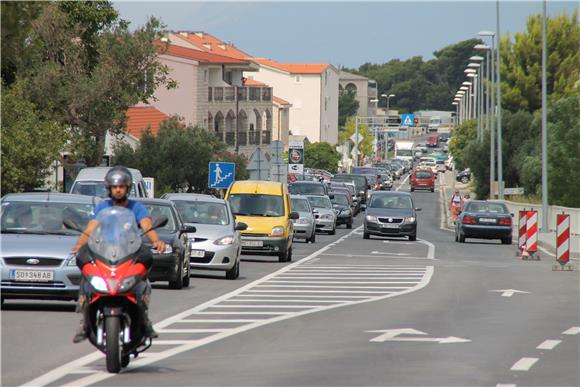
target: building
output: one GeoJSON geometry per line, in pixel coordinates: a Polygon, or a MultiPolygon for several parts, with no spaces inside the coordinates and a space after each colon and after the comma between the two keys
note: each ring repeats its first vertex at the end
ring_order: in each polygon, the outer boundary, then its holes
{"type": "Polygon", "coordinates": [[[341,94],[345,92],[353,93],[356,99],[359,103],[359,107],[357,111],[357,115],[363,117],[367,117],[376,115],[376,111],[378,104],[378,93],[376,81],[371,80],[366,77],[340,70],[339,75],[339,91],[341,94]]]}

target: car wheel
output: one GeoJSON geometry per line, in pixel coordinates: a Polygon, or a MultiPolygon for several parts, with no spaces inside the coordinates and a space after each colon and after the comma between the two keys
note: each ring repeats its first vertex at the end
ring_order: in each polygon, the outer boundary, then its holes
{"type": "Polygon", "coordinates": [[[290,247],[285,252],[279,253],[278,258],[279,256],[279,262],[290,262],[292,259],[292,248],[290,247]]]}
{"type": "Polygon", "coordinates": [[[239,273],[240,261],[238,260],[232,268],[226,271],[226,279],[230,280],[234,280],[238,278],[239,277],[239,273]]]}
{"type": "Polygon", "coordinates": [[[464,234],[459,233],[459,242],[461,243],[465,243],[465,240],[466,238],[464,234]]]}
{"type": "Polygon", "coordinates": [[[432,187],[430,191],[432,192],[435,192],[435,189],[433,188],[432,187]]]}
{"type": "Polygon", "coordinates": [[[352,218],[349,223],[346,224],[346,228],[348,229],[352,229],[352,227],[353,223],[352,218]]]}
{"type": "Polygon", "coordinates": [[[417,237],[415,233],[414,235],[410,235],[409,237],[409,241],[416,241],[417,237]]]}
{"type": "Polygon", "coordinates": [[[306,241],[309,241],[311,243],[315,243],[316,241],[316,234],[314,230],[313,231],[311,237],[306,241]]]}
{"type": "Polygon", "coordinates": [[[364,232],[363,235],[363,239],[370,239],[370,234],[366,232],[364,232]]]}
{"type": "Polygon", "coordinates": [[[454,234],[455,240],[455,242],[458,242],[459,240],[457,231],[456,229],[454,234]]]}
{"type": "Polygon", "coordinates": [[[329,233],[329,235],[335,235],[336,233],[336,225],[329,233]]]}
{"type": "Polygon", "coordinates": [[[467,184],[469,182],[469,178],[465,176],[461,178],[461,182],[464,184],[467,184]]]}
{"type": "Polygon", "coordinates": [[[176,274],[176,279],[172,281],[169,281],[169,288],[178,290],[183,288],[183,265],[180,261],[180,263],[178,266],[178,271],[176,274]]]}
{"type": "Polygon", "coordinates": [[[190,269],[190,261],[189,259],[185,262],[184,267],[185,276],[183,278],[183,287],[187,287],[186,288],[190,286],[190,274],[191,276],[190,269]]]}
{"type": "Polygon", "coordinates": [[[512,237],[501,238],[502,244],[511,245],[512,243],[512,237]]]}
{"type": "Polygon", "coordinates": [[[415,189],[412,187],[410,188],[410,192],[414,192],[415,189]]]}

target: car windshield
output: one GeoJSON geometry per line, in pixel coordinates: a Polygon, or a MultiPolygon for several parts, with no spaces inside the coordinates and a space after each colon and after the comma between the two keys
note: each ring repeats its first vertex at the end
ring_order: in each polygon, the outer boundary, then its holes
{"type": "Polygon", "coordinates": [[[369,204],[369,208],[375,208],[398,209],[409,209],[413,208],[411,198],[407,196],[389,195],[373,195],[369,204]]]}
{"type": "Polygon", "coordinates": [[[116,262],[139,250],[141,243],[141,239],[133,212],[123,207],[113,206],[104,209],[97,214],[96,221],[99,223],[91,235],[88,243],[90,250],[94,253],[103,257],[112,262],[116,262]]]}
{"type": "Polygon", "coordinates": [[[355,167],[351,169],[353,173],[368,175],[371,174],[377,174],[379,173],[377,169],[376,168],[366,167],[355,167]]]}
{"type": "Polygon", "coordinates": [[[507,208],[505,205],[498,203],[474,202],[470,202],[465,209],[465,212],[478,213],[493,213],[504,214],[508,213],[507,208]]]}
{"type": "Polygon", "coordinates": [[[331,200],[332,204],[335,204],[343,206],[349,206],[349,202],[347,197],[345,195],[336,193],[332,199],[331,200]]]}
{"type": "Polygon", "coordinates": [[[293,211],[300,212],[309,212],[311,211],[308,200],[306,199],[300,199],[293,198],[291,199],[292,205],[292,207],[293,211]]]}
{"type": "Polygon", "coordinates": [[[416,178],[421,179],[427,179],[431,178],[432,174],[430,172],[424,171],[417,171],[416,174],[416,178]]]}
{"type": "Polygon", "coordinates": [[[290,184],[289,189],[290,193],[295,194],[313,194],[324,195],[325,191],[323,185],[321,184],[298,183],[295,183],[291,185],[290,184]]]}
{"type": "MultiPolygon", "coordinates": [[[[70,193],[77,194],[93,196],[104,198],[108,198],[108,192],[103,181],[76,181],[70,193]]],[[[134,183],[128,196],[136,197],[135,186],[134,183]]]]}
{"type": "Polygon", "coordinates": [[[232,208],[234,215],[251,216],[278,217],[284,216],[284,205],[282,196],[269,195],[263,194],[231,194],[228,199],[232,208]]]}
{"type": "Polygon", "coordinates": [[[87,204],[52,202],[3,201],[1,207],[1,233],[8,233],[39,234],[53,234],[76,235],[80,232],[65,228],[63,224],[63,219],[68,218],[74,220],[77,225],[84,229],[91,218],[93,211],[93,204],[87,204]]]}
{"type": "Polygon", "coordinates": [[[227,206],[223,203],[199,201],[175,200],[174,204],[181,217],[185,223],[194,223],[218,225],[226,225],[230,223],[229,219],[227,206]]]}
{"type": "Polygon", "coordinates": [[[167,216],[168,220],[167,224],[163,227],[159,228],[158,231],[166,231],[171,232],[176,231],[176,222],[173,211],[169,205],[155,204],[143,203],[145,207],[149,212],[153,221],[161,216],[167,216]]]}
{"type": "Polygon", "coordinates": [[[330,209],[332,208],[332,204],[329,198],[325,196],[308,196],[308,199],[312,207],[317,208],[325,208],[330,209]]]}
{"type": "Polygon", "coordinates": [[[413,155],[413,151],[410,149],[398,149],[396,153],[397,153],[397,156],[411,156],[413,155]]]}
{"type": "Polygon", "coordinates": [[[341,175],[335,175],[332,180],[339,181],[354,181],[357,189],[360,190],[364,190],[367,184],[368,184],[366,179],[364,176],[358,175],[352,175],[345,174],[341,175]]]}

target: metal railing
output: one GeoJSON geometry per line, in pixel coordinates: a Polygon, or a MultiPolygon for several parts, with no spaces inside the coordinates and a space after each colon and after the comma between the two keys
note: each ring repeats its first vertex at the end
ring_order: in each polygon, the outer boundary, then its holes
{"type": "MultiPolygon", "coordinates": [[[[272,87],[237,87],[237,101],[245,101],[260,102],[258,101],[268,102],[272,100],[272,87]]],[[[236,87],[208,87],[208,102],[232,102],[236,101],[236,87]]]]}

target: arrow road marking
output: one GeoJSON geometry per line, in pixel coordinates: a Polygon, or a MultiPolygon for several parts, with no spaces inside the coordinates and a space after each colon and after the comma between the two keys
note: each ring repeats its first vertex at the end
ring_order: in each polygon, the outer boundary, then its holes
{"type": "Polygon", "coordinates": [[[502,289],[500,290],[490,290],[490,292],[494,292],[501,293],[502,297],[511,297],[515,294],[517,293],[526,294],[532,294],[529,292],[525,291],[521,291],[513,289],[502,289]]]}
{"type": "Polygon", "coordinates": [[[404,334],[411,335],[427,335],[427,333],[410,328],[402,328],[404,329],[378,330],[365,331],[369,333],[384,333],[370,340],[370,342],[383,342],[387,341],[402,342],[433,342],[441,344],[454,343],[462,343],[471,342],[471,340],[453,336],[441,338],[417,337],[397,337],[404,334]]]}

